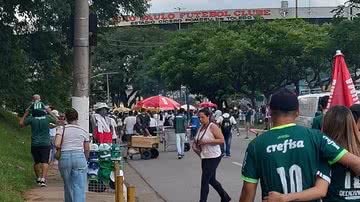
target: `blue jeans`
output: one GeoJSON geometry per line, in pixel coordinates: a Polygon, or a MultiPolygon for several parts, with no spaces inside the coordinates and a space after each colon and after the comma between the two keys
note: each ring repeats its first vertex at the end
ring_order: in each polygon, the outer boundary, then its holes
{"type": "Polygon", "coordinates": [[[56,150],[55,143],[55,136],[51,136],[50,139],[51,143],[50,141],[51,145],[50,156],[50,161],[48,162],[53,162],[55,159],[55,154],[56,150]]]}
{"type": "Polygon", "coordinates": [[[230,132],[231,133],[224,134],[224,152],[226,156],[230,156],[231,155],[230,150],[232,137],[232,133],[230,132]]]}
{"type": "Polygon", "coordinates": [[[86,200],[85,192],[86,188],[87,166],[87,162],[85,158],[84,152],[80,151],[63,151],[60,158],[59,163],[59,170],[63,179],[64,183],[64,194],[65,202],[85,202],[86,200]]]}

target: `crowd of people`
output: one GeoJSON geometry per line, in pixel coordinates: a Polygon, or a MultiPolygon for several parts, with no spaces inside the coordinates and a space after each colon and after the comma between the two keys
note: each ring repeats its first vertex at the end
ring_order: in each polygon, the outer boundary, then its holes
{"type": "MultiPolygon", "coordinates": [[[[261,184],[262,197],[265,202],[300,201],[335,201],[360,200],[360,182],[357,176],[360,175],[360,105],[356,104],[349,108],[342,106],[337,106],[327,109],[328,96],[322,97],[319,102],[320,112],[313,120],[312,129],[296,125],[295,120],[299,113],[299,104],[297,96],[287,89],[282,89],[272,95],[268,108],[263,110],[268,122],[272,121],[272,127],[268,131],[257,137],[249,143],[244,159],[241,178],[244,182],[240,198],[240,202],[254,201],[257,189],[257,183],[261,184]]],[[[188,112],[183,109],[175,111],[153,112],[142,109],[140,112],[112,113],[106,103],[97,103],[90,116],[91,134],[77,124],[78,114],[75,109],[69,109],[62,113],[44,104],[39,95],[33,95],[31,104],[20,121],[22,128],[30,124],[32,133],[31,144],[31,152],[34,162],[34,172],[36,176],[36,183],[46,188],[46,178],[50,163],[58,164],[59,170],[64,182],[64,195],[65,201],[85,201],[85,196],[87,169],[87,160],[89,156],[89,142],[93,133],[93,141],[99,143],[128,142],[131,136],[139,134],[147,136],[157,136],[160,128],[165,127],[174,128],[176,138],[177,158],[182,159],[185,154],[185,144],[189,137],[192,141],[193,151],[198,154],[201,159],[202,174],[201,181],[200,202],[206,202],[209,191],[209,185],[213,186],[224,202],[231,201],[230,197],[216,178],[216,171],[221,159],[231,157],[231,141],[234,130],[240,135],[238,124],[241,120],[238,111],[227,109],[220,110],[205,108],[188,112]],[[61,155],[58,162],[55,158],[57,149],[61,155]]],[[[249,128],[253,126],[253,117],[255,110],[249,105],[245,115],[246,138],[249,136],[249,128]]]]}

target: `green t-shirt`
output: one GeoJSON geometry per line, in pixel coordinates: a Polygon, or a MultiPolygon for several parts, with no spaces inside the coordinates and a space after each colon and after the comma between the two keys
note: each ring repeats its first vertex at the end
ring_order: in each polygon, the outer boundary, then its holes
{"type": "Polygon", "coordinates": [[[316,129],[321,130],[322,128],[322,124],[324,115],[322,114],[318,116],[316,116],[313,120],[312,125],[312,129],[316,129]]]}
{"type": "Polygon", "coordinates": [[[31,142],[31,146],[49,146],[50,144],[49,125],[49,123],[55,123],[55,121],[53,117],[49,116],[35,117],[30,116],[25,119],[24,125],[30,125],[31,127],[32,135],[31,142]]]}
{"type": "Polygon", "coordinates": [[[325,202],[337,202],[356,201],[360,201],[360,178],[355,176],[351,171],[351,170],[345,167],[340,164],[334,164],[331,168],[331,183],[329,187],[327,195],[323,200],[325,202]]]}
{"type": "Polygon", "coordinates": [[[179,115],[175,117],[175,133],[186,133],[186,120],[185,115],[179,115]]]}
{"type": "Polygon", "coordinates": [[[326,161],[333,164],[339,160],[347,151],[342,148],[319,131],[295,125],[294,123],[282,126],[273,128],[269,131],[254,139],[248,146],[244,159],[241,178],[246,182],[255,183],[260,179],[263,197],[267,196],[270,191],[276,191],[282,193],[286,193],[299,192],[315,186],[316,176],[320,176],[324,179],[329,181],[330,177],[326,173],[322,173],[320,163],[326,161]]]}

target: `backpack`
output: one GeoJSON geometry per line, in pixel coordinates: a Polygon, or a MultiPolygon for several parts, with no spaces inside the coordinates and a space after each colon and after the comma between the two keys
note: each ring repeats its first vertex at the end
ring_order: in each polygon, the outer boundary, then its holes
{"type": "Polygon", "coordinates": [[[171,126],[170,122],[170,118],[172,117],[169,116],[165,118],[164,122],[164,126],[171,126]]]}
{"type": "Polygon", "coordinates": [[[231,132],[232,126],[231,122],[230,120],[231,116],[227,118],[223,117],[223,120],[221,124],[221,129],[224,135],[225,134],[229,134],[231,132]]]}

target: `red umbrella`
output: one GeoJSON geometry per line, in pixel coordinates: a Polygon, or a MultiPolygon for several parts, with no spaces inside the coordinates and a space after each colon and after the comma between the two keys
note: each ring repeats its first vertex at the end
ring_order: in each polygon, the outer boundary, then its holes
{"type": "Polygon", "coordinates": [[[214,103],[210,102],[203,102],[198,105],[202,108],[211,107],[216,107],[218,106],[214,103]]]}
{"type": "Polygon", "coordinates": [[[349,107],[353,105],[354,104],[359,103],[359,101],[354,84],[344,59],[344,55],[340,52],[342,51],[337,51],[334,61],[334,65],[333,70],[331,92],[328,104],[328,108],[329,108],[336,105],[343,105],[349,107]]]}
{"type": "Polygon", "coordinates": [[[173,99],[162,96],[153,96],[140,101],[136,104],[135,108],[158,108],[162,110],[173,110],[180,107],[180,104],[173,100],[173,99]]]}

